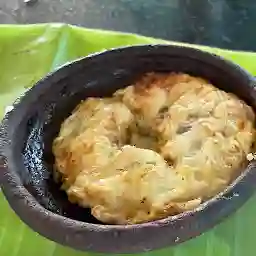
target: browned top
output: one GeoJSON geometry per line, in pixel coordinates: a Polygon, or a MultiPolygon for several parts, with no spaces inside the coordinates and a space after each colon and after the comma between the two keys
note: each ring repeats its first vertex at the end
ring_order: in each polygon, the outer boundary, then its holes
{"type": "Polygon", "coordinates": [[[245,160],[254,140],[254,114],[251,108],[235,96],[218,89],[205,80],[185,74],[163,74],[149,73],[127,88],[117,91],[112,98],[90,98],[81,103],[67,120],[63,123],[59,134],[54,142],[53,151],[56,161],[56,168],[63,178],[63,187],[66,191],[71,201],[79,204],[84,207],[90,207],[94,216],[103,222],[123,224],[144,222],[161,218],[191,209],[197,206],[204,200],[223,190],[239,172],[239,168],[245,160]]]}

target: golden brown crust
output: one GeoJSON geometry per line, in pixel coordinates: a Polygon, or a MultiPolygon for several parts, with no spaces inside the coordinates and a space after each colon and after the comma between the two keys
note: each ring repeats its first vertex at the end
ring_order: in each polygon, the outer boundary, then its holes
{"type": "Polygon", "coordinates": [[[70,200],[84,207],[90,207],[93,215],[103,222],[121,224],[140,223],[165,217],[195,208],[204,200],[223,190],[239,173],[239,169],[245,160],[254,140],[254,114],[251,108],[235,96],[218,89],[205,80],[184,74],[161,74],[149,73],[132,85],[117,91],[113,97],[104,99],[90,98],[81,103],[67,120],[62,124],[60,132],[53,145],[56,170],[61,174],[64,188],[67,192],[70,200]]]}

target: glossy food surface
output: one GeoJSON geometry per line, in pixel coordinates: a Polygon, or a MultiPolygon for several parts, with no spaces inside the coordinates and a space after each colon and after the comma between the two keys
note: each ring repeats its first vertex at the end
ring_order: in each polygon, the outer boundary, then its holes
{"type": "Polygon", "coordinates": [[[60,174],[63,182],[63,188],[67,193],[71,202],[90,208],[93,216],[105,223],[127,224],[138,223],[159,219],[195,208],[203,201],[215,195],[226,187],[241,171],[242,165],[246,163],[246,156],[252,149],[254,138],[254,114],[252,109],[235,96],[218,89],[205,80],[184,74],[157,74],[151,73],[145,75],[133,84],[122,90],[118,90],[111,98],[89,98],[78,105],[71,115],[62,124],[59,135],[54,141],[53,148],[56,164],[56,172],[60,174]]]}

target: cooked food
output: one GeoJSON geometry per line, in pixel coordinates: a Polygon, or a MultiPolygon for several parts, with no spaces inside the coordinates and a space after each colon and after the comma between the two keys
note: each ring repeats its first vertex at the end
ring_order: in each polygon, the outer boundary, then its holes
{"type": "Polygon", "coordinates": [[[234,95],[220,90],[215,87],[206,80],[185,74],[175,74],[148,73],[134,84],[118,91],[110,98],[89,98],[79,104],[70,116],[63,122],[58,136],[53,142],[53,152],[55,156],[55,168],[61,179],[62,187],[66,192],[70,201],[91,209],[92,215],[104,223],[119,224],[141,223],[159,219],[195,208],[202,202],[222,191],[240,172],[254,141],[254,124],[255,116],[252,109],[234,95]]]}

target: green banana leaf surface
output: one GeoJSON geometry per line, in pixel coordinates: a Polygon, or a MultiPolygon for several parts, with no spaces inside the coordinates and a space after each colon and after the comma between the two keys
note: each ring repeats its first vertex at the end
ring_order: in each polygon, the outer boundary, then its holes
{"type": "MultiPolygon", "coordinates": [[[[44,24],[40,25],[0,25],[0,117],[3,117],[6,106],[11,105],[14,100],[48,72],[67,62],[94,52],[127,45],[158,43],[179,44],[172,42],[130,34],[81,28],[62,24],[44,24]]],[[[214,228],[200,236],[180,245],[155,251],[142,253],[143,255],[160,256],[256,256],[256,208],[255,197],[248,201],[241,209],[214,228]]],[[[6,201],[0,190],[0,256],[75,256],[104,255],[77,251],[64,247],[46,239],[33,231],[19,220],[6,201]]],[[[256,76],[256,53],[248,52],[237,52],[207,47],[192,46],[220,55],[237,63],[256,76]]]]}

